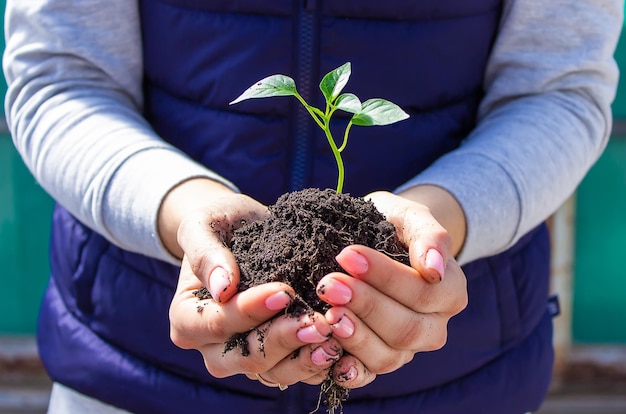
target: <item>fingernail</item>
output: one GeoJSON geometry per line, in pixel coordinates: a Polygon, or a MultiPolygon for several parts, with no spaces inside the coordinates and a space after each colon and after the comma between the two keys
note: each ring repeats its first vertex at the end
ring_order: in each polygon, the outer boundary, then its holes
{"type": "Polygon", "coordinates": [[[346,304],[350,302],[352,297],[352,290],[346,285],[332,278],[328,278],[325,283],[318,285],[317,292],[320,297],[326,300],[330,303],[334,305],[342,305],[346,304]]]}
{"type": "Polygon", "coordinates": [[[274,311],[281,310],[287,307],[291,301],[291,297],[286,291],[283,291],[272,294],[271,296],[267,297],[265,301],[265,305],[268,310],[274,311]]]}
{"type": "Polygon", "coordinates": [[[325,349],[323,345],[314,350],[311,354],[311,361],[316,365],[321,366],[325,366],[339,359],[340,355],[339,350],[329,346],[329,349],[325,349]]]}
{"type": "Polygon", "coordinates": [[[303,342],[310,343],[320,343],[326,341],[328,337],[321,334],[317,329],[315,325],[311,325],[300,329],[297,332],[297,338],[303,342]]]}
{"type": "Polygon", "coordinates": [[[231,283],[231,281],[227,273],[224,269],[220,267],[216,267],[212,272],[209,278],[209,290],[213,299],[218,302],[221,302],[220,296],[223,292],[227,290],[231,283]]]}
{"type": "Polygon", "coordinates": [[[331,325],[333,329],[333,334],[341,338],[345,339],[350,337],[354,332],[355,328],[354,324],[348,317],[344,315],[336,323],[331,325]]]}
{"type": "Polygon", "coordinates": [[[442,281],[444,276],[445,271],[443,259],[442,255],[435,249],[429,249],[426,255],[425,264],[427,268],[435,270],[439,275],[442,281]]]}
{"type": "Polygon", "coordinates": [[[349,248],[345,248],[336,257],[336,259],[346,271],[352,274],[360,275],[366,273],[369,267],[369,263],[365,257],[359,253],[349,248]]]}
{"type": "Polygon", "coordinates": [[[337,381],[340,382],[347,382],[356,379],[358,372],[357,368],[353,365],[348,365],[347,367],[343,366],[342,366],[338,368],[337,377],[337,381]]]}

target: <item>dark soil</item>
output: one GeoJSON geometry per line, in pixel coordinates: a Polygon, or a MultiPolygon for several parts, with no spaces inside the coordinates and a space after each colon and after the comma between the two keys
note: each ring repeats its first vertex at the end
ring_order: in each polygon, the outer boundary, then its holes
{"type": "Polygon", "coordinates": [[[408,263],[406,249],[396,240],[395,229],[373,205],[361,198],[356,198],[330,190],[307,189],[283,195],[270,209],[270,216],[265,220],[249,224],[234,232],[231,249],[238,262],[241,273],[240,291],[260,284],[277,281],[284,282],[293,287],[300,300],[295,300],[287,312],[296,316],[313,310],[323,313],[330,307],[318,298],[315,290],[320,279],[328,273],[342,270],[335,260],[335,256],[345,247],[352,244],[360,244],[375,248],[408,263]]]}
{"type": "MultiPolygon", "coordinates": [[[[330,306],[319,299],[316,293],[316,287],[321,278],[329,273],[342,270],[335,260],[335,256],[345,247],[352,244],[360,244],[374,248],[408,265],[409,261],[406,249],[397,239],[394,228],[374,206],[371,202],[345,194],[338,194],[332,190],[307,189],[283,195],[275,204],[269,207],[270,215],[265,220],[247,224],[234,232],[231,248],[240,266],[241,279],[239,291],[261,284],[276,281],[284,282],[292,286],[297,295],[285,312],[295,317],[315,311],[324,313],[330,306]]],[[[320,397],[331,413],[341,407],[341,402],[347,398],[349,391],[329,378],[322,384],[320,397]]],[[[248,333],[243,333],[232,338],[224,352],[239,347],[244,355],[248,354],[246,337],[248,333]]],[[[264,334],[257,329],[257,334],[264,334]]]]}

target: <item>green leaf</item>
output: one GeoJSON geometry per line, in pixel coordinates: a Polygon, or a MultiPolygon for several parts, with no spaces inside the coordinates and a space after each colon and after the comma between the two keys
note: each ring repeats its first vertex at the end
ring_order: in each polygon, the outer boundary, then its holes
{"type": "Polygon", "coordinates": [[[346,93],[339,96],[338,97],[335,103],[336,108],[350,113],[356,114],[361,112],[361,102],[356,95],[350,93],[346,93]]]}
{"type": "Polygon", "coordinates": [[[339,95],[347,83],[351,74],[351,65],[349,61],[324,76],[319,86],[327,102],[332,103],[339,95]]]}
{"type": "Polygon", "coordinates": [[[265,78],[257,82],[246,90],[237,98],[229,103],[232,105],[247,99],[283,96],[296,96],[297,92],[294,80],[286,75],[276,74],[265,78]]]}
{"type": "Polygon", "coordinates": [[[351,121],[354,125],[363,126],[386,125],[391,124],[409,118],[409,115],[402,110],[399,106],[389,101],[378,98],[370,99],[363,103],[361,111],[353,116],[351,121]]]}

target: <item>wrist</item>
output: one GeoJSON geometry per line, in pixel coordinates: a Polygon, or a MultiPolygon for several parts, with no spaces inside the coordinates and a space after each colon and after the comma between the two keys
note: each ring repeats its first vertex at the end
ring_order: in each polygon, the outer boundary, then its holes
{"type": "Polygon", "coordinates": [[[180,259],[183,255],[183,250],[179,245],[177,239],[177,234],[182,220],[191,212],[206,206],[209,201],[222,195],[229,195],[235,192],[225,185],[217,181],[203,177],[195,177],[181,182],[169,190],[163,199],[159,208],[157,220],[157,225],[158,235],[163,245],[171,254],[180,259]]]}

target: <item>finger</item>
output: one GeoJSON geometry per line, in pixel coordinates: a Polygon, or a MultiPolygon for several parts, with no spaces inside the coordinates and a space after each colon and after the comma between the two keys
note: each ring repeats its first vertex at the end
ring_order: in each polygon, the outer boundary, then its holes
{"type": "Polygon", "coordinates": [[[332,367],[332,375],[334,380],[340,385],[346,388],[351,389],[359,388],[369,384],[376,378],[376,375],[367,369],[357,358],[352,355],[345,355],[332,367]]]}
{"type": "Polygon", "coordinates": [[[213,298],[217,301],[226,301],[236,293],[239,280],[239,269],[233,254],[226,246],[220,233],[222,224],[211,220],[205,221],[200,216],[197,220],[187,219],[182,222],[178,234],[178,243],[186,253],[184,258],[193,274],[207,287],[213,298]]]}
{"type": "MultiPolygon", "coordinates": [[[[451,258],[446,267],[446,277],[440,284],[433,284],[420,277],[417,270],[396,261],[382,253],[368,247],[359,245],[345,247],[336,258],[337,262],[349,273],[356,278],[363,281],[378,291],[416,312],[425,313],[436,312],[451,316],[460,312],[467,304],[467,294],[466,279],[459,265],[451,258]]],[[[331,305],[343,305],[347,303],[332,295],[339,291],[331,289],[326,286],[327,293],[323,296],[324,300],[329,300],[331,305]]],[[[322,287],[321,282],[318,287],[322,287]]]]}
{"type": "MultiPolygon", "coordinates": [[[[328,377],[328,370],[343,354],[342,348],[336,340],[332,338],[320,344],[312,344],[301,347],[295,352],[284,358],[267,371],[261,373],[262,378],[274,383],[286,385],[291,385],[299,382],[303,382],[313,385],[321,383],[324,379],[328,377]]],[[[250,378],[255,376],[248,374],[250,378]]]]}
{"type": "Polygon", "coordinates": [[[318,373],[308,378],[303,379],[300,381],[309,385],[317,385],[321,384],[326,380],[329,378],[329,370],[325,370],[323,371],[318,373]]]}
{"type": "MultiPolygon", "coordinates": [[[[321,314],[294,318],[287,315],[281,316],[255,328],[243,335],[243,343],[241,335],[237,335],[237,342],[228,341],[226,350],[222,344],[212,344],[205,347],[201,350],[205,357],[205,363],[212,374],[219,377],[230,375],[234,373],[270,373],[262,376],[271,382],[278,372],[280,382],[287,384],[296,382],[303,378],[308,378],[321,369],[326,369],[332,364],[320,359],[312,360],[311,356],[318,358],[322,355],[319,351],[312,355],[313,348],[307,351],[306,345],[311,345],[308,341],[316,341],[315,348],[321,343],[328,342],[331,335],[330,328],[321,314]],[[314,368],[321,363],[321,368],[314,368]],[[289,374],[290,367],[294,372],[289,374]]],[[[327,346],[326,349],[329,354],[334,350],[327,346]]],[[[338,343],[333,340],[334,346],[340,349],[338,343]]],[[[335,350],[333,355],[337,356],[339,351],[335,350]]]]}
{"type": "Polygon", "coordinates": [[[202,287],[202,283],[195,276],[192,272],[187,261],[183,259],[178,285],[170,307],[170,334],[175,344],[184,349],[195,348],[212,343],[223,343],[235,333],[245,332],[265,322],[287,307],[294,296],[294,290],[286,284],[276,282],[256,286],[234,296],[232,301],[224,303],[218,303],[211,299],[200,299],[195,293],[202,287]]]}
{"type": "Polygon", "coordinates": [[[432,283],[437,283],[444,277],[445,265],[451,256],[452,241],[447,231],[434,217],[427,207],[387,192],[375,192],[367,196],[384,215],[386,219],[394,225],[399,239],[409,248],[409,254],[411,265],[417,269],[424,278],[432,283]]]}
{"type": "Polygon", "coordinates": [[[339,342],[346,352],[354,356],[362,362],[368,371],[377,374],[382,374],[394,371],[401,367],[410,361],[417,350],[412,349],[408,346],[409,351],[403,351],[390,345],[373,331],[348,309],[344,307],[335,307],[326,312],[326,318],[331,325],[334,336],[339,342]]]}
{"type": "MultiPolygon", "coordinates": [[[[375,355],[375,359],[380,366],[371,366],[364,360],[367,366],[375,372],[380,373],[384,366],[394,365],[387,359],[395,358],[390,352],[394,350],[429,351],[441,348],[447,340],[447,331],[446,327],[449,316],[443,312],[439,313],[418,313],[361,281],[340,273],[334,273],[324,277],[321,282],[328,286],[327,291],[338,290],[337,285],[344,285],[338,289],[350,289],[353,293],[351,300],[345,304],[345,308],[352,312],[347,315],[348,321],[342,320],[342,308],[332,308],[326,315],[330,325],[341,323],[354,325],[354,331],[348,340],[341,339],[341,343],[347,351],[367,360],[371,355],[375,355]]],[[[405,363],[402,359],[393,366],[397,368],[405,363]]],[[[325,300],[324,294],[320,294],[321,298],[325,300]]]]}

